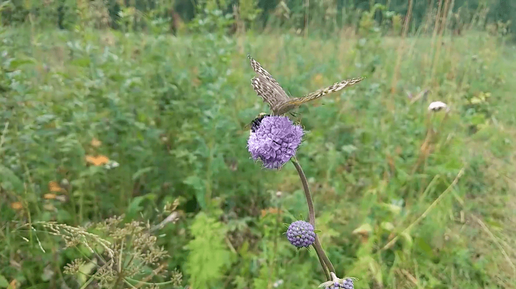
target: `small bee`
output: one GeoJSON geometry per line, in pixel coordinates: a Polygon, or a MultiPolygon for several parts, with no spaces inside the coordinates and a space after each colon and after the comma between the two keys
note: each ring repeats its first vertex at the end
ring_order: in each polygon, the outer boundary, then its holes
{"type": "Polygon", "coordinates": [[[256,131],[259,127],[261,123],[261,121],[266,117],[271,115],[263,112],[262,112],[249,124],[251,132],[256,132],[256,131]]]}

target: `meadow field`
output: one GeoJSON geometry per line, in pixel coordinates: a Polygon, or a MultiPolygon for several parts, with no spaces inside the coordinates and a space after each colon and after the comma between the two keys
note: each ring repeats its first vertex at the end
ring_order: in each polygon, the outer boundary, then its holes
{"type": "Polygon", "coordinates": [[[249,123],[260,113],[270,109],[254,92],[250,80],[255,75],[246,56],[250,54],[268,70],[291,96],[301,96],[345,78],[367,77],[356,85],[301,106],[292,118],[306,130],[296,156],[306,175],[313,196],[318,237],[339,278],[354,277],[354,288],[516,288],[516,113],[516,47],[503,36],[473,30],[457,35],[382,36],[371,28],[357,34],[349,29],[333,35],[251,32],[229,36],[224,33],[198,33],[178,35],[88,29],[71,31],[34,27],[2,28],[0,48],[0,288],[285,288],[316,288],[326,279],[314,248],[297,250],[285,237],[286,226],[296,220],[308,220],[307,204],[296,168],[289,161],[279,170],[266,170],[260,162],[252,160],[248,151],[249,123]],[[446,102],[448,109],[428,111],[430,102],[446,102]]]}

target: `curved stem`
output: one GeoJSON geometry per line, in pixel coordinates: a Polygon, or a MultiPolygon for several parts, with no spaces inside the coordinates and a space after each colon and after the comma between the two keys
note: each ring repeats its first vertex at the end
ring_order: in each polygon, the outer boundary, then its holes
{"type": "Polygon", "coordinates": [[[314,228],[315,230],[315,213],[310,191],[306,177],[299,163],[295,157],[296,156],[292,157],[292,161],[300,177],[304,190],[309,212],[309,222],[314,228]]]}
{"type": "Polygon", "coordinates": [[[330,280],[330,274],[327,267],[325,263],[321,257],[321,254],[319,250],[321,248],[314,246],[314,248],[318,257],[320,264],[323,270],[327,280],[330,280]]]}
{"type": "MultiPolygon", "coordinates": [[[[318,238],[316,234],[316,236],[315,241],[313,245],[316,250],[320,250],[321,256],[320,256],[330,272],[335,272],[335,269],[333,265],[329,259],[326,255],[318,238]]],[[[328,280],[330,280],[329,278],[328,280]]]]}
{"type": "MultiPolygon", "coordinates": [[[[295,167],[300,177],[303,187],[305,195],[307,202],[309,213],[309,223],[313,226],[315,231],[316,226],[315,225],[315,212],[311,195],[307,179],[295,155],[291,160],[295,167]]],[[[331,262],[326,255],[320,243],[317,234],[313,245],[315,249],[317,254],[323,270],[328,280],[332,280],[330,278],[329,272],[335,272],[334,267],[331,262]]]]}

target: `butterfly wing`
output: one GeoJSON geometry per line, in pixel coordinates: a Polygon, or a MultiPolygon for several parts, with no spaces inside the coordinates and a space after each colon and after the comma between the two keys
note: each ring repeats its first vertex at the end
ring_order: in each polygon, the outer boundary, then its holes
{"type": "Polygon", "coordinates": [[[302,104],[322,97],[325,95],[335,92],[337,92],[347,87],[354,85],[358,83],[364,79],[362,76],[358,78],[353,78],[345,80],[335,83],[328,87],[320,89],[305,96],[297,98],[289,98],[286,102],[282,103],[278,106],[276,110],[280,113],[284,113],[302,104]]]}
{"type": "Polygon", "coordinates": [[[290,99],[289,97],[279,84],[272,76],[271,74],[262,67],[260,63],[255,60],[249,55],[248,56],[252,67],[255,72],[258,75],[251,80],[253,88],[258,95],[265,101],[266,101],[274,112],[278,106],[290,99]]]}

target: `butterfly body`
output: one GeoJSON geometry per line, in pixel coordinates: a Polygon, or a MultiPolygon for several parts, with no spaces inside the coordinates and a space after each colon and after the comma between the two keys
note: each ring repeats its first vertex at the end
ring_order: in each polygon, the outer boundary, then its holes
{"type": "Polygon", "coordinates": [[[249,55],[248,56],[251,66],[256,73],[256,75],[251,82],[254,90],[263,100],[269,104],[273,115],[282,115],[305,103],[322,97],[328,94],[339,91],[345,88],[353,85],[363,80],[363,77],[349,79],[338,82],[326,88],[320,89],[305,96],[297,98],[298,97],[290,98],[287,94],[275,79],[261,65],[249,55]]]}

